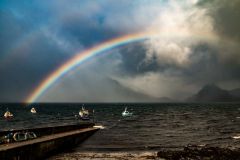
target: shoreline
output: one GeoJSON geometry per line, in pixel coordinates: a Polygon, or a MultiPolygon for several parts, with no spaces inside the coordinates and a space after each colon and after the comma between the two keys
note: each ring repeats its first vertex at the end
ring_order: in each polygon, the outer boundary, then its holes
{"type": "Polygon", "coordinates": [[[72,152],[74,153],[69,152],[67,153],[63,153],[50,157],[46,160],[78,160],[82,159],[87,160],[100,160],[104,159],[111,160],[146,160],[144,159],[152,160],[157,158],[157,152],[155,151],[109,151],[111,152],[105,151],[79,151],[77,152],[72,152]]]}
{"type": "Polygon", "coordinates": [[[81,159],[90,160],[99,160],[103,159],[112,160],[156,160],[154,159],[163,160],[176,160],[183,159],[194,160],[198,159],[209,160],[223,160],[227,159],[236,160],[240,157],[240,148],[230,149],[231,148],[209,147],[200,146],[190,145],[192,146],[187,146],[181,149],[174,150],[168,149],[164,149],[156,151],[150,150],[142,151],[144,150],[134,151],[75,151],[62,153],[51,157],[50,156],[48,160],[72,160],[72,159],[76,160],[81,159]]]}

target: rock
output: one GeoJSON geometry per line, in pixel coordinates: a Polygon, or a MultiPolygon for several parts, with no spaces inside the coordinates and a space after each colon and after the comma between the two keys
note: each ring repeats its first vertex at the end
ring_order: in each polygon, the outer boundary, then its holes
{"type": "Polygon", "coordinates": [[[185,146],[183,150],[173,150],[175,151],[169,150],[164,150],[160,151],[157,153],[157,157],[166,159],[167,160],[184,160],[186,159],[191,160],[227,160],[225,159],[232,160],[236,160],[240,159],[240,149],[218,148],[220,147],[204,147],[193,145],[189,146],[185,146]]]}

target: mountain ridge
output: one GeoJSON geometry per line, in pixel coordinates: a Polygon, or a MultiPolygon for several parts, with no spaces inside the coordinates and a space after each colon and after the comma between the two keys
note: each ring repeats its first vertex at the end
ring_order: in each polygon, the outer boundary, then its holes
{"type": "Polygon", "coordinates": [[[198,92],[185,100],[188,102],[240,102],[240,88],[239,88],[232,90],[226,90],[221,88],[214,84],[208,84],[204,86],[203,86],[198,92]]]}

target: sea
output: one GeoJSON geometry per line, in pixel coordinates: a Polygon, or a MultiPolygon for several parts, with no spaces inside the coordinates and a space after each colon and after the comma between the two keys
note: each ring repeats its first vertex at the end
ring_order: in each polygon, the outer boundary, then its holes
{"type": "MultiPolygon", "coordinates": [[[[74,151],[117,151],[156,150],[164,148],[169,149],[177,149],[189,145],[214,146],[221,147],[236,148],[240,148],[240,139],[232,138],[235,136],[240,136],[240,103],[100,103],[96,104],[92,103],[85,103],[84,107],[90,111],[94,110],[94,117],[89,121],[93,121],[98,125],[106,127],[97,132],[77,147],[74,151]],[[126,106],[128,111],[134,114],[129,117],[123,117],[121,114],[124,110],[126,106]]],[[[74,123],[81,123],[81,120],[76,117],[83,104],[79,103],[70,104],[70,103],[43,103],[39,104],[0,104],[0,130],[23,129],[49,126],[73,124],[74,123]],[[3,115],[7,108],[14,114],[14,118],[10,120],[4,119],[3,115]],[[34,106],[38,114],[31,114],[30,109],[34,106]]]]}

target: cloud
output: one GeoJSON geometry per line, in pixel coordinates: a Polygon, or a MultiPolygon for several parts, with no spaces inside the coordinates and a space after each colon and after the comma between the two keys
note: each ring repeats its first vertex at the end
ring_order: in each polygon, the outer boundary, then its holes
{"type": "Polygon", "coordinates": [[[164,97],[170,97],[175,99],[176,100],[182,100],[194,90],[196,89],[196,86],[185,83],[183,78],[179,76],[168,75],[167,73],[166,73],[149,72],[142,75],[124,78],[122,77],[118,77],[116,78],[119,83],[124,86],[131,89],[136,92],[141,93],[143,93],[157,98],[164,97]]]}
{"type": "Polygon", "coordinates": [[[97,26],[98,25],[92,25],[96,18],[90,18],[90,20],[85,16],[91,13],[93,17],[96,13],[92,11],[95,10],[92,4],[87,7],[78,1],[78,4],[85,9],[89,9],[89,12],[79,9],[77,6],[71,5],[66,1],[57,3],[34,2],[30,4],[23,2],[22,3],[6,1],[0,8],[0,22],[1,26],[0,35],[0,44],[1,48],[0,57],[0,88],[2,92],[0,94],[0,101],[9,102],[23,101],[45,77],[75,54],[82,50],[114,35],[111,31],[97,26]],[[72,17],[77,16],[76,21],[71,23],[71,27],[67,27],[68,23],[67,18],[72,17]],[[79,15],[85,13],[84,18],[80,18],[79,15]],[[74,12],[79,14],[77,15],[73,13],[72,7],[75,8],[74,12]],[[60,8],[60,3],[66,7],[60,8]],[[64,13],[61,11],[66,9],[64,13]],[[99,34],[99,38],[95,36],[99,34]],[[89,37],[90,34],[93,37],[89,37]]]}
{"type": "Polygon", "coordinates": [[[81,66],[78,70],[73,71],[59,81],[52,87],[42,96],[37,101],[52,102],[135,102],[139,101],[140,102],[153,101],[152,97],[146,94],[142,94],[134,91],[127,87],[122,86],[119,82],[114,80],[111,76],[118,72],[118,67],[121,62],[118,58],[118,53],[112,53],[111,55],[107,55],[94,59],[90,62],[81,66]]]}
{"type": "Polygon", "coordinates": [[[179,99],[179,95],[187,96],[206,83],[217,83],[226,88],[239,87],[240,63],[240,45],[239,0],[230,1],[224,0],[187,0],[183,1],[171,0],[167,1],[145,0],[133,1],[125,0],[118,2],[109,0],[99,1],[74,1],[61,0],[57,1],[37,1],[32,3],[7,1],[0,6],[0,45],[1,49],[0,56],[0,87],[1,91],[0,101],[21,101],[50,73],[78,52],[112,38],[131,33],[149,31],[155,32],[155,36],[144,42],[131,44],[114,50],[101,59],[92,60],[79,69],[75,71],[61,81],[41,98],[42,101],[47,101],[63,99],[76,101],[80,98],[89,101],[99,101],[104,100],[108,101],[121,99],[136,100],[140,98],[134,93],[148,94],[145,96],[156,97],[167,96],[179,99]],[[100,92],[103,90],[107,93],[107,98],[100,92]],[[130,95],[135,98],[128,98],[130,95]],[[116,93],[119,89],[120,93],[116,93]]]}
{"type": "MultiPolygon", "coordinates": [[[[144,44],[144,48],[139,51],[139,47],[135,48],[129,47],[129,53],[127,49],[123,50],[122,56],[128,55],[128,59],[122,63],[129,68],[124,71],[129,72],[126,70],[135,71],[134,75],[131,71],[129,75],[114,78],[121,83],[120,84],[138,92],[145,93],[155,97],[168,96],[174,98],[182,98],[192,94],[204,85],[208,83],[215,83],[226,89],[236,88],[240,86],[239,79],[240,72],[239,59],[239,44],[238,39],[231,34],[232,30],[228,30],[229,26],[227,16],[222,16],[221,23],[226,23],[227,28],[218,27],[219,20],[218,16],[224,14],[205,6],[199,5],[200,1],[187,1],[184,3],[177,1],[169,1],[167,9],[161,8],[152,23],[147,29],[158,33],[158,37],[155,36],[144,44]],[[139,66],[153,66],[150,70],[144,70],[138,71],[139,66]],[[135,66],[131,66],[126,63],[130,59],[134,62],[135,66]],[[141,58],[134,56],[136,52],[141,58]]],[[[232,10],[224,12],[237,13],[237,1],[227,4],[225,9],[225,3],[218,5],[216,1],[214,3],[208,2],[214,7],[219,6],[220,10],[232,10]]],[[[236,36],[240,32],[239,28],[235,28],[236,36]]],[[[237,14],[233,14],[233,19],[237,20],[237,14]]],[[[230,23],[234,26],[234,20],[230,23]]]]}
{"type": "Polygon", "coordinates": [[[206,8],[208,12],[208,15],[212,17],[214,21],[213,25],[216,33],[219,38],[219,41],[216,47],[220,50],[218,52],[220,60],[224,63],[230,63],[235,64],[236,62],[239,66],[240,62],[239,60],[240,58],[240,53],[239,55],[240,47],[239,48],[240,40],[240,24],[238,20],[236,20],[240,18],[240,2],[237,0],[228,1],[226,0],[218,0],[220,1],[215,0],[211,1],[207,0],[201,0],[198,5],[199,7],[206,8]]]}
{"type": "Polygon", "coordinates": [[[153,58],[157,58],[158,63],[161,64],[165,63],[166,64],[175,64],[181,66],[187,65],[189,62],[189,56],[191,53],[191,48],[187,46],[184,46],[173,41],[171,41],[169,42],[158,39],[159,40],[154,39],[156,40],[150,40],[147,42],[146,43],[147,47],[150,47],[147,52],[146,62],[147,60],[147,62],[153,58]]]}
{"type": "Polygon", "coordinates": [[[190,61],[189,57],[192,53],[193,46],[201,42],[208,42],[209,38],[215,38],[215,33],[213,27],[213,21],[211,17],[207,14],[207,10],[196,6],[197,1],[185,1],[185,3],[180,1],[170,1],[167,5],[167,9],[163,8],[155,17],[152,23],[148,28],[148,30],[153,31],[158,34],[145,43],[148,49],[146,62],[156,56],[159,64],[165,63],[174,65],[183,66],[189,65],[190,61]]]}
{"type": "Polygon", "coordinates": [[[240,26],[240,22],[236,20],[240,18],[240,2],[237,0],[230,0],[232,1],[224,0],[215,0],[211,1],[207,0],[202,0],[200,4],[198,5],[200,6],[208,9],[209,13],[212,17],[214,17],[215,24],[214,25],[215,28],[220,35],[223,36],[227,37],[231,39],[240,40],[240,34],[239,30],[240,26]]]}

